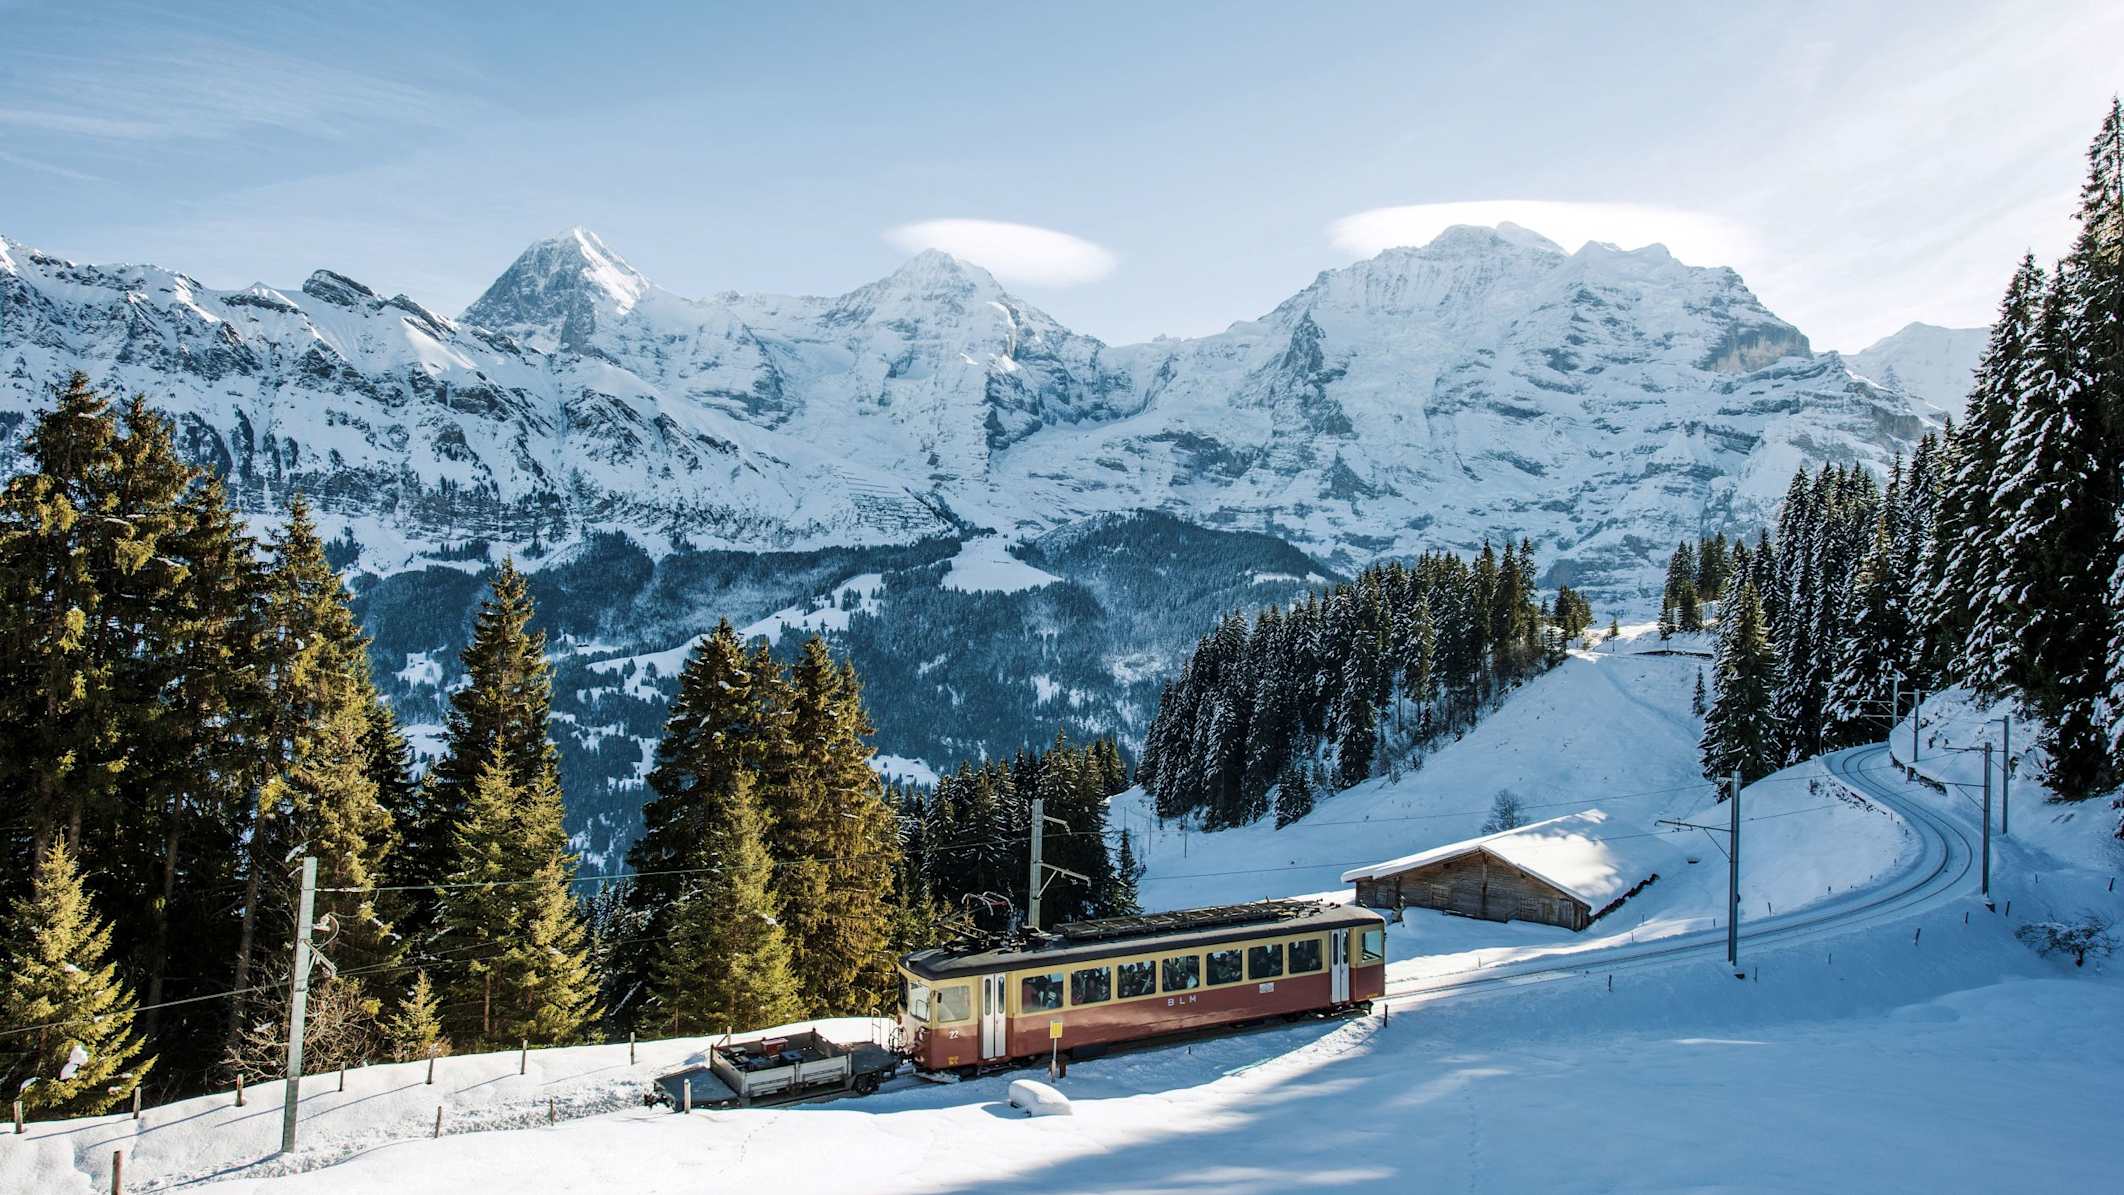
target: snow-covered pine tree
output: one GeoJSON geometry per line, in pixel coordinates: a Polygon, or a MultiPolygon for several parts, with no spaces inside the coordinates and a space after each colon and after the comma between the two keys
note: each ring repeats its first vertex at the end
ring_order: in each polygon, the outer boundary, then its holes
{"type": "Polygon", "coordinates": [[[1752,582],[1745,582],[1730,603],[1721,627],[1718,657],[1714,672],[1714,696],[1700,745],[1706,777],[1721,781],[1738,768],[1745,784],[1781,767],[1783,755],[1774,723],[1773,690],[1777,661],[1769,643],[1761,605],[1752,582]]]}
{"type": "MultiPolygon", "coordinates": [[[[2090,583],[2096,560],[2086,540],[2102,517],[2096,487],[2113,487],[2114,480],[2092,481],[2100,450],[2094,421],[2100,415],[2083,368],[2081,319],[2076,272],[2069,264],[2052,277],[2039,317],[2040,365],[2016,409],[2004,451],[2003,481],[1995,490],[1994,507],[2006,515],[1996,573],[1978,629],[1989,660],[1980,667],[1983,675],[2019,692],[2049,727],[2050,780],[2058,791],[2083,792],[2099,771],[2100,754],[2090,750],[2092,687],[2075,684],[2107,641],[2094,642],[2084,613],[2101,597],[2090,583]]],[[[2113,509],[2100,540],[2105,556],[2114,535],[2113,509]]]]}
{"type": "Polygon", "coordinates": [[[1701,718],[1705,716],[1708,710],[1706,689],[1702,670],[1700,666],[1696,671],[1695,681],[1691,704],[1692,712],[1695,716],[1701,718]]]}
{"type": "Polygon", "coordinates": [[[1135,855],[1129,831],[1124,828],[1121,833],[1112,892],[1102,916],[1132,916],[1141,912],[1139,884],[1144,868],[1135,855]]]}
{"type": "Polygon", "coordinates": [[[1354,653],[1346,662],[1343,672],[1343,689],[1336,705],[1334,738],[1337,755],[1337,787],[1345,790],[1369,778],[1372,772],[1376,725],[1376,712],[1371,702],[1362,661],[1354,653]]]}
{"type": "Polygon", "coordinates": [[[1280,829],[1310,814],[1315,805],[1308,768],[1295,760],[1287,763],[1279,778],[1275,803],[1276,828],[1280,829]]]}
{"type": "Polygon", "coordinates": [[[1835,647],[1835,670],[1825,711],[1828,719],[1824,745],[1832,749],[1877,739],[1887,713],[1897,672],[1905,670],[1914,657],[1907,603],[1910,588],[1898,565],[1905,558],[1893,512],[1901,485],[1892,482],[1887,506],[1879,520],[1874,543],[1858,573],[1853,607],[1844,620],[1835,647]]]}
{"type": "Polygon", "coordinates": [[[5,945],[0,950],[0,1025],[31,1028],[10,1041],[0,1079],[28,1111],[53,1117],[92,1115],[112,1109],[128,1098],[155,1061],[141,1057],[144,1045],[133,1031],[135,999],[109,960],[110,928],[92,909],[73,856],[63,839],[54,837],[38,856],[28,891],[16,900],[7,919],[5,945]]]}
{"type": "Polygon", "coordinates": [[[2023,396],[2031,389],[2041,351],[2039,315],[2047,285],[2045,273],[2030,254],[2022,259],[2007,287],[1974,379],[1964,422],[1951,433],[1952,463],[1937,512],[1936,548],[1930,560],[1925,613],[1940,646],[1932,662],[1939,680],[1955,674],[1986,692],[1996,692],[2002,679],[1995,670],[2000,636],[2009,633],[2010,612],[1994,608],[1991,598],[2000,578],[2002,518],[1994,516],[1997,489],[2008,473],[2004,463],[2008,436],[2023,396]]]}

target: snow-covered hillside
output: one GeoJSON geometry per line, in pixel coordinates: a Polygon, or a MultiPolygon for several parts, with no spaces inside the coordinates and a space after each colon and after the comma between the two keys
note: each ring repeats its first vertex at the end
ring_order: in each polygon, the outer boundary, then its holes
{"type": "Polygon", "coordinates": [[[359,525],[361,539],[556,541],[599,526],[627,531],[656,554],[674,543],[753,550],[909,542],[973,524],[1027,538],[1097,514],[1149,508],[1213,526],[1268,530],[1337,565],[1507,536],[1532,537],[1562,578],[1599,593],[1635,594],[1654,581],[1667,544],[1718,527],[1753,525],[1803,460],[1883,461],[1922,432],[1930,406],[1864,382],[1764,308],[1731,270],[1683,265],[1658,245],[1630,251],[1593,243],[1574,253],[1512,227],[1450,229],[1432,242],[1331,271],[1266,315],[1204,338],[1111,348],[1010,296],[981,268],[930,250],[881,280],[833,298],[725,294],[695,300],[659,288],[581,228],[529,247],[457,321],[324,270],[297,289],[212,290],[170,269],[76,265],[10,242],[0,254],[0,433],[18,425],[52,382],[74,367],[117,389],[142,391],[179,418],[187,452],[230,471],[243,502],[266,511],[298,485],[359,525]]]}
{"type": "MultiPolygon", "coordinates": [[[[124,1151],[130,1191],[201,1185],[263,1195],[454,1192],[476,1187],[565,1192],[677,1192],[770,1185],[780,1191],[1378,1190],[1385,1183],[1451,1190],[2076,1190],[2108,1187],[2110,1098],[2124,1046],[2101,1028],[2124,1018],[2124,990],[2112,968],[2038,956],[2014,936],[2030,913],[2121,907],[2108,885],[2124,854],[2087,805],[2056,807],[2027,785],[2026,821],[1994,863],[1995,908],[1980,902],[1968,847],[1979,838],[1974,805],[1870,763],[1840,782],[1812,763],[1749,787],[1742,890],[1755,928],[1754,902],[1803,904],[1817,887],[1855,885],[1840,917],[1800,918],[1742,941],[1743,981],[1718,957],[1722,934],[1699,934],[1696,949],[1656,952],[1617,943],[1724,891],[1724,859],[1702,834],[1677,835],[1673,853],[1701,853],[1585,934],[1412,913],[1390,936],[1392,1014],[1278,1026],[1076,1063],[1060,1084],[1072,1115],[1029,1119],[1005,1102],[1013,1072],[940,1087],[901,1077],[876,1096],[793,1107],[683,1114],[635,1102],[649,1077],[700,1053],[698,1038],[645,1044],[631,1066],[625,1044],[532,1052],[522,1076],[514,1053],[445,1060],[432,1087],[417,1063],[312,1078],[303,1100],[303,1150],[275,1156],[279,1086],[263,1083],[238,1110],[225,1092],[128,1117],[33,1125],[23,1138],[0,1136],[0,1189],[83,1195],[107,1189],[111,1153],[124,1151]],[[1912,859],[1903,807],[1955,836],[1950,854],[1912,859]],[[1872,889],[1889,875],[1920,880],[1918,899],[1880,904],[1872,889]],[[1837,785],[1895,798],[1869,808],[1828,792],[1837,785]]],[[[1696,663],[1643,636],[1540,677],[1422,771],[1322,803],[1310,832],[1368,859],[1467,831],[1463,820],[1508,786],[1532,804],[1599,789],[1613,821],[1713,817],[1692,774],[1687,696],[1696,663]]],[[[1280,835],[1242,830],[1191,836],[1182,861],[1163,837],[1145,891],[1203,900],[1303,892],[1318,881],[1271,858],[1280,835]],[[1228,854],[1259,872],[1251,879],[1186,873],[1228,854]]],[[[1955,695],[1929,705],[1920,750],[1939,762],[1993,712],[1955,695]]]]}
{"type": "MultiPolygon", "coordinates": [[[[1418,770],[1373,780],[1320,802],[1311,815],[1277,831],[1269,822],[1211,833],[1156,820],[1141,789],[1116,798],[1109,822],[1126,830],[1147,869],[1138,886],[1146,908],[1165,909],[1309,892],[1349,900],[1354,889],[1338,877],[1346,870],[1478,837],[1501,795],[1514,799],[1520,824],[1585,813],[1596,828],[1574,831],[1589,853],[1580,868],[1613,868],[1619,890],[1659,877],[1583,932],[1521,922],[1495,923],[1411,908],[1389,934],[1390,976],[1415,979],[1698,932],[1715,927],[1726,910],[1726,871],[1721,837],[1663,823],[1725,826],[1729,813],[1702,776],[1697,747],[1703,724],[1689,709],[1696,671],[1709,662],[1690,654],[1699,635],[1660,641],[1649,626],[1634,626],[1596,651],[1574,651],[1559,667],[1526,683],[1465,736],[1426,757],[1418,770]]],[[[1789,913],[1871,882],[1914,852],[1914,840],[1886,810],[1844,798],[1820,766],[1808,763],[1758,781],[1743,796],[1748,855],[1763,862],[1748,887],[1751,913],[1789,913]]]]}

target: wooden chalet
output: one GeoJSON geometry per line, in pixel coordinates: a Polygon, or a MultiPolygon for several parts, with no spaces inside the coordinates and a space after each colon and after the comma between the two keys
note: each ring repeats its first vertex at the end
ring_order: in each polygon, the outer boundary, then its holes
{"type": "Polygon", "coordinates": [[[1635,841],[1612,842],[1603,836],[1607,816],[1597,808],[1446,845],[1344,872],[1342,881],[1355,884],[1357,903],[1374,908],[1420,907],[1495,921],[1522,920],[1580,930],[1657,878],[1654,866],[1669,851],[1654,838],[1643,849],[1627,850],[1635,841]]]}

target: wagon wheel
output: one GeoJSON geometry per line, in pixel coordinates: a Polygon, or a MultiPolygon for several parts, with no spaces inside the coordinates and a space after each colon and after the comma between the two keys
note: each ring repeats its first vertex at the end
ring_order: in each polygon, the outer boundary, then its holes
{"type": "Polygon", "coordinates": [[[867,1095],[877,1092],[881,1084],[881,1078],[876,1072],[861,1074],[855,1078],[853,1086],[854,1092],[859,1095],[867,1095]]]}

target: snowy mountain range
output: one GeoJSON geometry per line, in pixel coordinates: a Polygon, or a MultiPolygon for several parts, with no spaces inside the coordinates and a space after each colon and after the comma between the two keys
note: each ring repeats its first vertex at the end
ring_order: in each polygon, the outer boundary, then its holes
{"type": "Polygon", "coordinates": [[[376,547],[365,564],[385,573],[468,536],[514,544],[619,528],[658,553],[674,542],[752,552],[921,541],[982,528],[1026,538],[1096,515],[1148,508],[1208,526],[1267,531],[1338,567],[1432,547],[1469,549],[1485,538],[1530,536],[1563,579],[1615,596],[1643,591],[1675,539],[1758,520],[1802,459],[1886,460],[1937,416],[1916,394],[1870,383],[1765,309],[1731,270],[1683,265],[1657,245],[1629,252],[1597,243],[1570,254],[1532,232],[1509,226],[1450,229],[1432,242],[1326,272],[1271,312],[1208,337],[1115,347],[1074,332],[1003,290],[985,270],[933,251],[841,297],[680,296],[658,287],[582,228],[531,246],[456,320],[325,270],[294,289],[213,290],[176,271],[144,266],[82,266],[0,239],[0,432],[20,422],[65,371],[79,367],[110,388],[144,391],[179,420],[187,452],[228,472],[241,501],[263,512],[299,485],[376,547]]]}
{"type": "Polygon", "coordinates": [[[1114,347],[1065,328],[968,263],[927,251],[884,278],[837,297],[672,294],[581,228],[531,246],[457,319],[322,269],[297,288],[217,290],[162,267],[78,265],[0,238],[0,444],[12,445],[53,384],[78,367],[110,391],[143,393],[175,419],[184,452],[222,471],[237,502],[269,519],[297,487],[311,496],[373,640],[379,679],[423,752],[433,752],[486,568],[510,551],[526,562],[557,666],[554,726],[577,846],[589,860],[617,860],[638,826],[643,780],[684,646],[721,617],[770,637],[791,626],[826,632],[863,675],[881,750],[909,775],[1069,734],[1138,736],[1187,647],[1224,611],[1286,600],[1382,556],[1530,537],[1551,585],[1568,581],[1624,615],[1648,606],[1676,540],[1764,522],[1796,465],[1830,459],[1884,463],[1940,418],[1924,344],[1890,355],[1871,381],[1765,309],[1731,270],[1686,266],[1659,247],[1563,249],[1508,224],[1450,229],[1433,241],[1326,272],[1269,313],[1207,337],[1114,347]]]}

